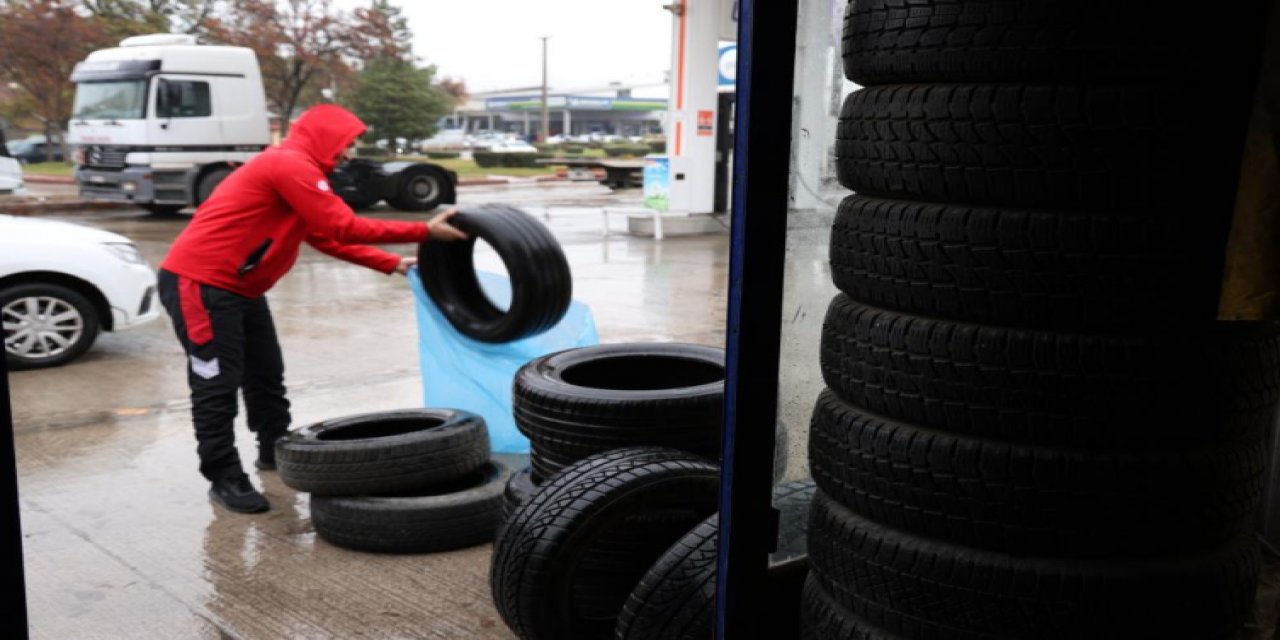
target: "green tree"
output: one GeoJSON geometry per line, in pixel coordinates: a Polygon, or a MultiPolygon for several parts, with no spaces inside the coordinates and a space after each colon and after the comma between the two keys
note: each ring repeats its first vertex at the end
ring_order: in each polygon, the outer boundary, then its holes
{"type": "Polygon", "coordinates": [[[395,138],[418,139],[429,137],[435,133],[437,121],[454,107],[454,98],[433,84],[435,66],[420,67],[399,58],[380,57],[372,60],[361,70],[355,87],[348,100],[348,106],[369,126],[371,139],[388,139],[394,154],[395,138]]]}

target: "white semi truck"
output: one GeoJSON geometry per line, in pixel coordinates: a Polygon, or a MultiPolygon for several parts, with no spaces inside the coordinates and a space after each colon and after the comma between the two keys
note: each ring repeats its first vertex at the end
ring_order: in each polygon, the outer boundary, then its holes
{"type": "MultiPolygon", "coordinates": [[[[194,35],[159,34],[126,38],[118,47],[96,51],[76,66],[71,79],[77,86],[68,138],[77,166],[74,173],[83,198],[132,202],[154,213],[172,213],[204,201],[228,174],[272,143],[264,89],[256,56],[247,48],[198,44],[194,35]]],[[[364,208],[384,200],[398,209],[423,212],[456,200],[457,174],[431,163],[381,163],[360,159],[339,167],[330,177],[335,192],[355,208],[364,208]]]]}

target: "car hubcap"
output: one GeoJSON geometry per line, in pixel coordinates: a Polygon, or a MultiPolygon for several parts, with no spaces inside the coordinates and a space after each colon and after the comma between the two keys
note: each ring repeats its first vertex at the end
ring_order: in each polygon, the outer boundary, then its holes
{"type": "Polygon", "coordinates": [[[414,179],[410,185],[410,192],[414,198],[423,201],[427,200],[434,196],[436,189],[435,179],[425,176],[421,176],[414,179]]]}
{"type": "Polygon", "coordinates": [[[84,331],[84,320],[77,309],[63,300],[52,297],[24,297],[11,301],[0,310],[3,326],[5,348],[7,352],[24,358],[41,359],[54,357],[66,351],[78,342],[84,331]]]}

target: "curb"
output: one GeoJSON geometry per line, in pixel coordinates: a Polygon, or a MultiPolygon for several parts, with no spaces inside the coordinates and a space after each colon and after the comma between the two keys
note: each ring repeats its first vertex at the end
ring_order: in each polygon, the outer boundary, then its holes
{"type": "Polygon", "coordinates": [[[60,184],[75,185],[75,179],[69,176],[33,175],[24,175],[23,180],[28,183],[35,184],[60,184]]]}
{"type": "Polygon", "coordinates": [[[138,207],[130,203],[99,201],[72,200],[74,201],[55,201],[12,203],[0,203],[0,214],[20,216],[29,215],[52,211],[77,211],[102,210],[133,209],[138,207]]]}

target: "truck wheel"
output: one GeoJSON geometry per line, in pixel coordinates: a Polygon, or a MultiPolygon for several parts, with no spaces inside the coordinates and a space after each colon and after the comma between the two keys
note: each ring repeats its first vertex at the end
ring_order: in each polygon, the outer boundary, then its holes
{"type": "Polygon", "coordinates": [[[210,197],[218,185],[227,177],[231,174],[233,170],[227,167],[221,167],[207,172],[198,181],[195,192],[194,205],[198,207],[210,197]]]}
{"type": "Polygon", "coordinates": [[[394,207],[403,211],[428,211],[436,208],[442,201],[445,191],[445,177],[433,167],[423,166],[413,166],[401,172],[395,194],[387,201],[394,207]]]}

